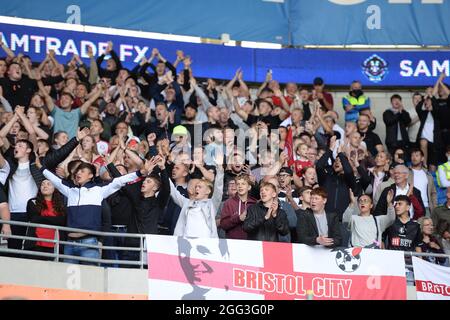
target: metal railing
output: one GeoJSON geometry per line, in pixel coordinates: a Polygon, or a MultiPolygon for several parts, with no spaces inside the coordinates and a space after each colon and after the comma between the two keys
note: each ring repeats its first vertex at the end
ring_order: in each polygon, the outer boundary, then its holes
{"type": "Polygon", "coordinates": [[[23,240],[22,250],[6,248],[0,246],[0,253],[13,254],[19,256],[32,256],[49,258],[53,258],[55,262],[63,262],[66,260],[72,260],[104,265],[119,265],[138,266],[143,270],[145,263],[145,235],[141,234],[105,232],[72,228],[59,226],[16,221],[8,221],[0,219],[0,224],[6,224],[31,228],[42,228],[56,231],[54,239],[46,239],[35,237],[12,235],[1,234],[0,238],[23,240]],[[69,255],[60,252],[60,245],[70,245],[75,247],[97,249],[100,253],[104,250],[126,251],[139,252],[139,260],[116,260],[100,259],[77,256],[69,255]],[[73,241],[65,241],[61,240],[61,232],[72,233],[78,233],[98,237],[134,238],[139,240],[139,247],[109,246],[103,245],[100,241],[97,245],[80,243],[73,241]],[[54,243],[54,249],[53,253],[49,253],[23,249],[24,245],[24,241],[36,241],[50,243],[54,243]]]}
{"type": "MultiPolygon", "coordinates": [[[[45,239],[34,237],[0,234],[0,238],[35,241],[53,243],[54,245],[54,252],[50,253],[28,250],[19,250],[0,247],[0,253],[10,253],[22,256],[31,256],[52,258],[57,262],[67,259],[85,262],[95,263],[105,265],[118,265],[139,266],[142,270],[145,265],[145,255],[146,251],[145,244],[145,234],[139,234],[107,232],[103,232],[57,226],[15,221],[0,220],[0,224],[5,224],[36,228],[40,228],[51,229],[55,231],[55,239],[45,239]],[[115,260],[88,258],[84,257],[61,254],[60,249],[60,245],[68,245],[85,248],[89,248],[101,250],[107,250],[126,251],[139,252],[139,260],[115,260]],[[139,247],[128,247],[106,246],[100,243],[96,245],[60,240],[60,235],[61,231],[71,233],[80,233],[100,237],[111,237],[132,238],[139,239],[139,247]]],[[[405,257],[427,257],[446,258],[450,260],[450,255],[446,254],[408,252],[404,252],[405,257]]],[[[413,267],[410,264],[406,264],[406,267],[413,267]]]]}

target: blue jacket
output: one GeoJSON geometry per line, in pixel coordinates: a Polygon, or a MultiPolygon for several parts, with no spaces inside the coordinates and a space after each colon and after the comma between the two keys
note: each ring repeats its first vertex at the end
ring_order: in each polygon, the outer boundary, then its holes
{"type": "Polygon", "coordinates": [[[128,183],[137,179],[142,174],[138,171],[115,179],[110,183],[103,186],[90,182],[81,187],[72,185],[68,182],[61,179],[48,170],[44,170],[43,173],[46,178],[52,182],[55,187],[68,199],[67,206],[67,227],[89,230],[101,231],[102,227],[102,201],[120,189],[128,183]]]}

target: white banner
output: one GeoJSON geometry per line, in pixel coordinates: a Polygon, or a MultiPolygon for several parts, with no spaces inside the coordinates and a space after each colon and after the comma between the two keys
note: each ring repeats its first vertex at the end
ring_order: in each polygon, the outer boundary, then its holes
{"type": "Polygon", "coordinates": [[[418,300],[450,300],[450,267],[444,267],[428,262],[416,257],[413,257],[413,262],[414,274],[416,283],[417,297],[418,300]]]}
{"type": "Polygon", "coordinates": [[[148,235],[147,239],[148,261],[149,299],[182,299],[257,300],[331,299],[348,300],[406,300],[405,264],[403,252],[357,248],[337,249],[314,248],[298,244],[218,239],[191,239],[154,235],[148,235]]]}

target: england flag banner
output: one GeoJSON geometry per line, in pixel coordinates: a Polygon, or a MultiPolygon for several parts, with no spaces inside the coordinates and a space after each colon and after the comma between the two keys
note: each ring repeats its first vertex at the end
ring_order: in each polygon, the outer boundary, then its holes
{"type": "Polygon", "coordinates": [[[428,262],[416,257],[413,257],[413,261],[414,275],[416,283],[417,299],[420,300],[450,300],[450,268],[441,266],[428,262]]]}
{"type": "Polygon", "coordinates": [[[154,235],[147,235],[149,299],[194,300],[210,299],[217,300],[282,300],[307,299],[322,300],[327,299],[350,300],[406,300],[406,287],[405,266],[403,252],[356,248],[336,249],[314,248],[299,244],[217,239],[188,238],[154,235]]]}

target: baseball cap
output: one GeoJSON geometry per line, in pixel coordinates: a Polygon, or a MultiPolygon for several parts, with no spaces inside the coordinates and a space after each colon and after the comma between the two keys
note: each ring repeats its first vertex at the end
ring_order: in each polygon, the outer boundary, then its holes
{"type": "Polygon", "coordinates": [[[288,167],[282,167],[279,172],[279,175],[283,174],[287,174],[291,176],[293,175],[293,171],[288,167]]]}
{"type": "Polygon", "coordinates": [[[322,85],[324,84],[324,80],[320,77],[316,77],[313,81],[313,84],[316,85],[322,85]]]}
{"type": "Polygon", "coordinates": [[[174,128],[172,133],[174,134],[172,135],[187,135],[188,133],[187,128],[181,125],[179,125],[174,128]]]}

